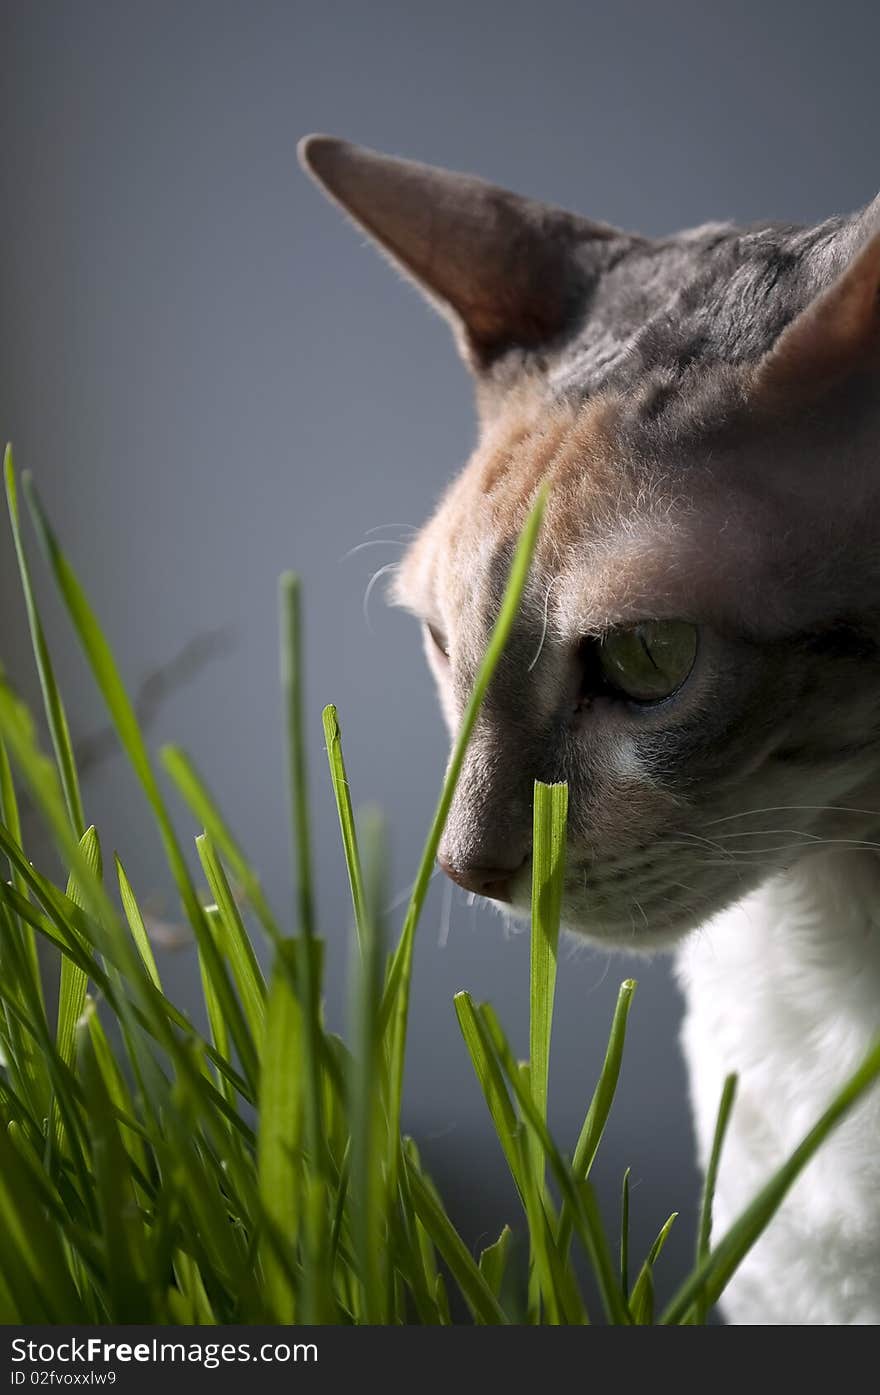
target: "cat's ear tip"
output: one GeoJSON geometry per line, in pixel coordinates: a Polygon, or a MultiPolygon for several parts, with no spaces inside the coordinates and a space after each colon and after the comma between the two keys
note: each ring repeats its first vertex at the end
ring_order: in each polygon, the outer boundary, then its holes
{"type": "Polygon", "coordinates": [[[302,137],[297,144],[297,157],[302,168],[308,173],[322,181],[327,176],[338,156],[354,149],[350,143],[339,138],[320,133],[314,133],[302,137]]]}

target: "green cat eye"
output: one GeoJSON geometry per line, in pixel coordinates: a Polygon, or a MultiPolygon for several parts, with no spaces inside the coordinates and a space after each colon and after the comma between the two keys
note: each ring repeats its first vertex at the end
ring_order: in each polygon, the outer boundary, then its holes
{"type": "Polygon", "coordinates": [[[687,622],[677,620],[659,621],[648,620],[629,628],[610,631],[598,645],[598,660],[602,678],[612,689],[632,700],[643,703],[655,702],[669,696],[684,683],[693,668],[698,646],[697,627],[687,622]]]}

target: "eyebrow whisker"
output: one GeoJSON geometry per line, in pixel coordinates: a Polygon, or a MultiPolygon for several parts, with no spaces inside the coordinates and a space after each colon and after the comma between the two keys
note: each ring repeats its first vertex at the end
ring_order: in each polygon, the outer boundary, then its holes
{"type": "Polygon", "coordinates": [[[538,661],[544,645],[546,637],[548,625],[549,603],[550,594],[554,585],[559,578],[558,574],[551,579],[547,588],[544,605],[542,631],[538,647],[534,657],[528,667],[527,672],[530,673],[535,667],[538,661]]]}

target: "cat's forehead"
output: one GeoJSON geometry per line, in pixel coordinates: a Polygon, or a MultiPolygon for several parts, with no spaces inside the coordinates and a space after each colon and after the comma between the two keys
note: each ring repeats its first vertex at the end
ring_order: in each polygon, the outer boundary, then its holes
{"type": "Polygon", "coordinates": [[[595,632],[650,615],[685,615],[701,600],[708,604],[718,570],[717,551],[705,547],[705,529],[697,523],[693,493],[671,472],[634,455],[626,439],[627,402],[608,393],[579,403],[543,400],[525,388],[489,428],[480,447],[404,558],[395,585],[396,600],[418,614],[441,623],[456,617],[480,637],[498,609],[514,548],[540,483],[549,484],[548,506],[523,607],[524,619],[571,633],[595,632]]]}

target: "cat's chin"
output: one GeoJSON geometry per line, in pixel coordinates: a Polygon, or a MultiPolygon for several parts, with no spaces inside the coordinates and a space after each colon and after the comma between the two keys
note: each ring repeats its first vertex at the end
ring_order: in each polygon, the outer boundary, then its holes
{"type": "Polygon", "coordinates": [[[689,920],[678,925],[665,925],[658,929],[612,923],[603,923],[594,919],[584,922],[573,922],[564,917],[561,926],[562,932],[580,946],[587,946],[641,956],[651,956],[661,952],[674,950],[695,929],[695,923],[689,920]]]}
{"type": "MultiPolygon", "coordinates": [[[[560,928],[565,937],[581,945],[645,956],[675,949],[706,917],[683,914],[674,921],[668,919],[659,925],[636,912],[628,913],[625,920],[603,917],[595,913],[578,898],[564,896],[560,928]]],[[[530,918],[530,896],[516,893],[512,902],[489,901],[494,909],[507,921],[520,929],[525,928],[530,918]]]]}

